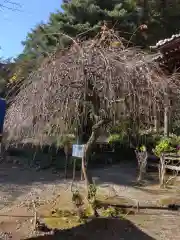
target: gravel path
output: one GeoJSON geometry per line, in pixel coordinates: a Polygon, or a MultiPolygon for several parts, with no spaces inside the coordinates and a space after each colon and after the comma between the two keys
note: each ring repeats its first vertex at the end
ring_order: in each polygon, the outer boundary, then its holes
{"type": "MultiPolygon", "coordinates": [[[[67,189],[70,187],[72,180],[64,180],[60,174],[52,174],[52,170],[41,171],[37,171],[34,169],[26,169],[17,167],[17,166],[6,165],[0,167],[0,209],[10,206],[14,203],[24,201],[36,199],[38,196],[40,201],[47,201],[51,199],[52,195],[56,195],[62,189],[67,189]]],[[[146,203],[150,200],[151,203],[157,199],[155,194],[154,199],[150,198],[149,194],[145,192],[142,195],[142,191],[133,187],[132,181],[134,180],[134,175],[133,170],[129,167],[128,172],[126,164],[121,166],[116,166],[103,169],[100,169],[93,171],[94,180],[96,183],[98,185],[107,192],[112,195],[116,193],[120,196],[123,196],[138,200],[141,203],[146,203]]],[[[78,183],[74,183],[74,185],[78,184],[79,186],[83,186],[83,182],[78,181],[78,183]]]]}
{"type": "MultiPolygon", "coordinates": [[[[71,180],[65,180],[58,174],[52,174],[51,170],[37,172],[33,168],[32,170],[10,165],[1,165],[0,174],[0,214],[27,215],[32,215],[32,210],[28,207],[32,200],[32,199],[37,200],[42,203],[49,201],[63,191],[68,192],[71,185],[71,180]]],[[[110,196],[117,195],[124,198],[128,198],[132,200],[137,201],[142,205],[155,204],[162,197],[170,196],[169,192],[165,192],[157,194],[157,192],[153,194],[141,189],[136,188],[132,185],[135,178],[134,166],[130,166],[126,164],[122,164],[118,166],[115,166],[104,169],[99,169],[94,171],[93,174],[95,182],[99,185],[100,189],[110,196]]],[[[154,214],[146,216],[132,217],[130,220],[156,239],[180,239],[180,215],[176,215],[171,214],[166,217],[164,215],[154,214]],[[157,216],[158,224],[155,224],[155,219],[157,216]],[[176,233],[174,236],[174,230],[176,233]]],[[[8,217],[0,217],[0,239],[12,239],[17,240],[31,234],[32,229],[28,227],[32,225],[30,218],[23,219],[8,217]],[[23,236],[22,232],[22,228],[25,232],[23,236]]],[[[78,181],[77,184],[79,187],[83,187],[83,182],[78,181]]]]}

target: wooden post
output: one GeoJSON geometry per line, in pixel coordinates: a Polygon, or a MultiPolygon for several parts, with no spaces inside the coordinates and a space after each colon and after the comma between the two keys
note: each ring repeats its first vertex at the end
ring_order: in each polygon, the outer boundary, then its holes
{"type": "Polygon", "coordinates": [[[169,133],[169,127],[168,112],[168,106],[165,106],[164,111],[164,136],[168,137],[169,133]]]}
{"type": "Polygon", "coordinates": [[[164,187],[165,179],[166,170],[165,167],[165,161],[164,154],[162,154],[160,158],[160,163],[159,170],[160,172],[159,173],[160,183],[160,187],[164,187]]]}
{"type": "Polygon", "coordinates": [[[156,102],[154,103],[153,104],[153,109],[154,123],[154,130],[155,132],[159,132],[159,110],[156,102]]]}
{"type": "Polygon", "coordinates": [[[76,158],[74,158],[73,163],[73,182],[75,180],[76,166],[76,158]]]}
{"type": "Polygon", "coordinates": [[[67,178],[67,171],[69,162],[70,152],[72,148],[72,145],[69,143],[64,146],[65,160],[65,178],[67,178]]]}
{"type": "Polygon", "coordinates": [[[69,150],[67,145],[64,146],[65,160],[65,178],[67,178],[67,172],[68,158],[68,152],[69,150]]]}
{"type": "Polygon", "coordinates": [[[67,180],[67,173],[68,159],[68,154],[66,154],[65,157],[65,177],[67,180]]]}
{"type": "Polygon", "coordinates": [[[166,87],[164,94],[164,136],[168,137],[169,135],[169,99],[168,92],[168,88],[166,87]]]}
{"type": "Polygon", "coordinates": [[[83,169],[83,164],[84,156],[85,146],[84,144],[83,155],[83,156],[81,160],[81,181],[84,180],[83,169]]]}
{"type": "Polygon", "coordinates": [[[82,165],[83,157],[81,160],[81,182],[83,180],[83,176],[82,165]]]}
{"type": "Polygon", "coordinates": [[[138,178],[137,180],[138,182],[142,181],[143,178],[146,172],[147,160],[148,156],[147,155],[147,151],[142,152],[136,151],[135,150],[137,161],[138,159],[138,172],[139,170],[138,174],[138,178]]]}

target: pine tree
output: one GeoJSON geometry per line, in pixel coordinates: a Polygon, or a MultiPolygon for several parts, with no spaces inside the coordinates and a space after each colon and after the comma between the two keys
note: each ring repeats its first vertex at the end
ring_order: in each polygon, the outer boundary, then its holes
{"type": "Polygon", "coordinates": [[[65,1],[62,5],[63,12],[57,12],[50,15],[49,23],[46,25],[41,24],[36,27],[36,29],[29,33],[27,38],[24,43],[25,47],[25,51],[35,52],[38,54],[44,54],[53,51],[56,47],[63,48],[69,45],[71,42],[67,35],[71,37],[76,37],[80,38],[85,39],[95,36],[105,20],[109,23],[110,27],[114,27],[114,29],[120,31],[121,36],[129,39],[136,30],[141,22],[141,12],[139,8],[134,0],[126,0],[122,1],[116,0],[112,1],[106,0],[72,0],[70,1],[65,1]]]}

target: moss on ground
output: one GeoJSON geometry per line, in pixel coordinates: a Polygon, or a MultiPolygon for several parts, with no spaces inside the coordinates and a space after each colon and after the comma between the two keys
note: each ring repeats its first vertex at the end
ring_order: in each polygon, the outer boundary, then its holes
{"type": "Polygon", "coordinates": [[[168,197],[160,199],[158,202],[160,206],[168,206],[170,204],[174,204],[179,205],[180,203],[180,196],[178,197],[168,197]]]}
{"type": "Polygon", "coordinates": [[[50,228],[55,229],[53,228],[60,229],[69,229],[77,226],[81,224],[81,222],[80,222],[78,217],[77,216],[61,217],[52,217],[54,216],[46,218],[45,217],[44,221],[46,225],[50,228]]]}
{"type": "MultiPolygon", "coordinates": [[[[44,215],[48,217],[43,218],[43,222],[49,227],[55,229],[53,228],[60,229],[67,229],[78,226],[83,223],[87,219],[93,216],[93,212],[91,206],[88,205],[87,201],[84,201],[84,204],[82,208],[83,213],[82,216],[83,216],[81,220],[80,220],[76,210],[72,210],[75,208],[74,207],[71,201],[71,194],[68,194],[64,192],[56,199],[56,203],[50,203],[46,204],[42,207],[39,208],[39,213],[42,217],[44,215]]],[[[103,195],[102,193],[98,193],[97,195],[97,205],[99,215],[103,217],[115,217],[122,218],[124,215],[129,214],[135,214],[133,210],[129,211],[129,209],[124,209],[120,208],[112,207],[112,205],[134,205],[134,201],[130,199],[125,198],[116,196],[112,197],[108,197],[107,195],[103,195]],[[100,202],[104,203],[107,207],[103,207],[99,205],[98,204],[100,202]]]]}
{"type": "Polygon", "coordinates": [[[111,205],[115,204],[113,205],[132,205],[136,203],[131,199],[123,197],[116,196],[112,197],[110,197],[103,195],[98,195],[97,198],[97,200],[101,201],[107,204],[111,205]]]}

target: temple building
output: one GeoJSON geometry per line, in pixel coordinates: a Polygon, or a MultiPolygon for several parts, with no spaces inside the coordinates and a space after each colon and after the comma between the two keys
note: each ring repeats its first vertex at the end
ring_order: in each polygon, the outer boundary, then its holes
{"type": "Polygon", "coordinates": [[[155,59],[164,70],[169,74],[171,74],[175,72],[180,72],[180,34],[177,34],[173,35],[171,36],[173,37],[158,41],[156,45],[155,46],[151,46],[150,49],[159,53],[155,59]]]}

